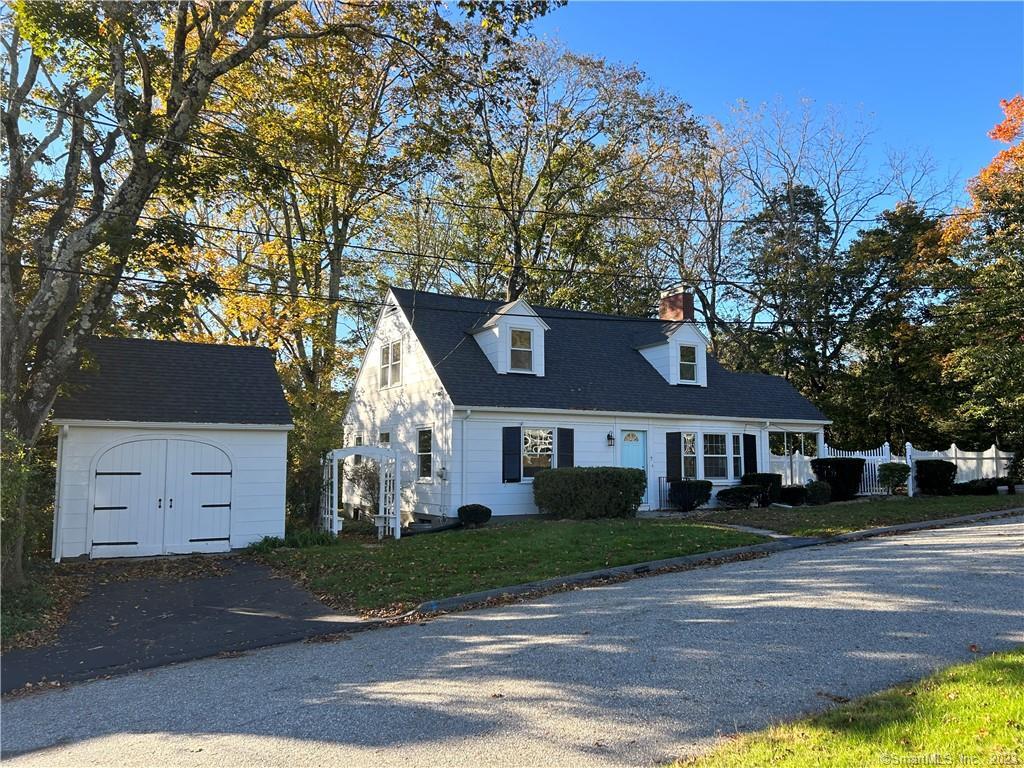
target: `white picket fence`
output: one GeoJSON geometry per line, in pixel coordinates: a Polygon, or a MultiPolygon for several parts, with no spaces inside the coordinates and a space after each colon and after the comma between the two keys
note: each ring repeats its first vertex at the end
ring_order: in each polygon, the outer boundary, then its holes
{"type": "MultiPolygon", "coordinates": [[[[957,467],[956,482],[1004,476],[1014,453],[999,450],[995,445],[984,451],[973,452],[960,449],[954,444],[944,451],[924,451],[906,443],[903,455],[893,454],[888,441],[879,448],[856,451],[844,451],[825,445],[824,457],[852,457],[865,459],[865,467],[859,491],[859,495],[875,495],[887,493],[887,489],[878,482],[878,465],[894,461],[908,464],[912,467],[915,460],[930,459],[941,459],[953,462],[957,467]]],[[[785,485],[802,485],[815,479],[811,466],[811,458],[797,452],[789,456],[770,455],[770,471],[781,474],[785,485]]],[[[909,493],[913,495],[913,482],[909,493]]]]}
{"type": "MultiPolygon", "coordinates": [[[[874,495],[883,494],[887,491],[878,481],[878,468],[880,464],[893,461],[890,445],[886,442],[878,448],[859,451],[845,451],[825,445],[824,457],[849,457],[865,459],[865,467],[859,491],[859,495],[874,495]]],[[[770,455],[770,472],[782,474],[784,485],[803,485],[815,479],[811,466],[812,458],[797,452],[789,456],[770,455]]]]}

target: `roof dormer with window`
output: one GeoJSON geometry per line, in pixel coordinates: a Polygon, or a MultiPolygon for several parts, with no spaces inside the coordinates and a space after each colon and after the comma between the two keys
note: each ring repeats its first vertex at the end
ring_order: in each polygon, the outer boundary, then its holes
{"type": "Polygon", "coordinates": [[[472,331],[474,338],[498,374],[520,374],[538,376],[544,376],[545,344],[545,334],[550,328],[522,298],[499,307],[495,313],[477,328],[472,331]]]}
{"type": "Polygon", "coordinates": [[[638,345],[637,349],[652,366],[672,385],[707,386],[707,354],[708,340],[694,323],[693,298],[689,293],[676,291],[663,294],[658,317],[665,322],[650,340],[638,345]]]}

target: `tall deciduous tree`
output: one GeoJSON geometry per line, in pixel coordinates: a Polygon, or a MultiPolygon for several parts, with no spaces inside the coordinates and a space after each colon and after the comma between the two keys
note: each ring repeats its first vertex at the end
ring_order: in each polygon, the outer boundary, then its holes
{"type": "Polygon", "coordinates": [[[938,328],[950,343],[950,351],[942,361],[944,377],[965,392],[947,422],[948,429],[974,436],[976,441],[991,439],[1024,450],[1024,357],[1019,353],[1024,344],[1024,141],[1024,97],[1018,95],[1001,103],[1006,118],[991,130],[990,137],[1007,144],[968,186],[972,204],[950,219],[944,236],[953,256],[940,276],[940,283],[947,298],[938,328]]]}
{"type": "MultiPolygon", "coordinates": [[[[0,206],[0,234],[5,246],[0,296],[4,345],[2,367],[3,431],[31,448],[38,436],[62,380],[76,361],[83,341],[108,317],[126,271],[145,270],[148,247],[161,237],[144,212],[159,188],[175,188],[187,198],[195,181],[186,159],[189,147],[202,141],[201,128],[215,83],[284,40],[367,36],[397,43],[426,58],[443,58],[452,21],[440,5],[312,3],[307,12],[294,0],[179,2],[20,2],[15,4],[6,39],[5,96],[0,120],[4,133],[8,178],[0,206]]],[[[480,17],[492,40],[504,43],[516,26],[547,7],[547,2],[477,3],[470,0],[459,5],[470,15],[480,17]]],[[[22,580],[20,542],[15,541],[13,554],[3,561],[10,583],[22,580]]]]}
{"type": "Polygon", "coordinates": [[[650,208],[648,190],[657,163],[671,152],[693,143],[700,134],[684,103],[647,87],[643,74],[634,68],[609,65],[604,61],[571,53],[551,44],[535,43],[514,47],[495,62],[482,57],[462,94],[464,110],[451,128],[466,156],[462,171],[469,187],[481,190],[503,222],[506,299],[515,299],[531,288],[531,298],[543,301],[573,279],[576,268],[587,269],[600,259],[600,249],[592,248],[595,232],[622,216],[641,215],[650,208]],[[562,270],[545,283],[544,272],[535,268],[557,266],[562,270]]]}

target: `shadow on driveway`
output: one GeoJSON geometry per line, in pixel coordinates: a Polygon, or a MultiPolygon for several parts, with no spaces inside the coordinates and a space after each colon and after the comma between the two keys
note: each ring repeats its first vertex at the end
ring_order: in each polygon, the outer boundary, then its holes
{"type": "Polygon", "coordinates": [[[223,560],[224,575],[181,580],[146,578],[98,584],[72,611],[53,644],[36,648],[11,650],[1,656],[2,690],[5,694],[32,683],[57,681],[67,683],[336,633],[366,627],[364,620],[332,611],[290,580],[275,577],[267,566],[234,558],[223,560]]]}

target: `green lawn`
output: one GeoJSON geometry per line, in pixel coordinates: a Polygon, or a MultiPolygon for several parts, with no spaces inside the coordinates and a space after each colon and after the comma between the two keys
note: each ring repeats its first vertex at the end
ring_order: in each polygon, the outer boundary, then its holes
{"type": "Polygon", "coordinates": [[[966,664],[955,666],[922,681],[901,686],[842,705],[823,714],[731,740],[704,756],[676,762],[675,768],[747,768],[763,766],[790,768],[837,768],[893,765],[1024,766],[1024,648],[966,664]]]}
{"type": "Polygon", "coordinates": [[[747,525],[799,536],[831,536],[848,532],[889,525],[952,517],[1008,508],[1024,507],[1024,494],[1011,495],[930,497],[893,497],[881,500],[844,502],[826,505],[791,508],[760,508],[744,510],[710,511],[700,519],[712,522],[747,525]]]}
{"type": "Polygon", "coordinates": [[[646,520],[610,520],[576,521],[536,520],[424,535],[380,542],[364,535],[344,534],[332,545],[290,549],[278,549],[257,556],[300,580],[312,591],[339,608],[369,612],[397,612],[428,600],[613,566],[753,544],[762,538],[704,524],[646,520]]]}

